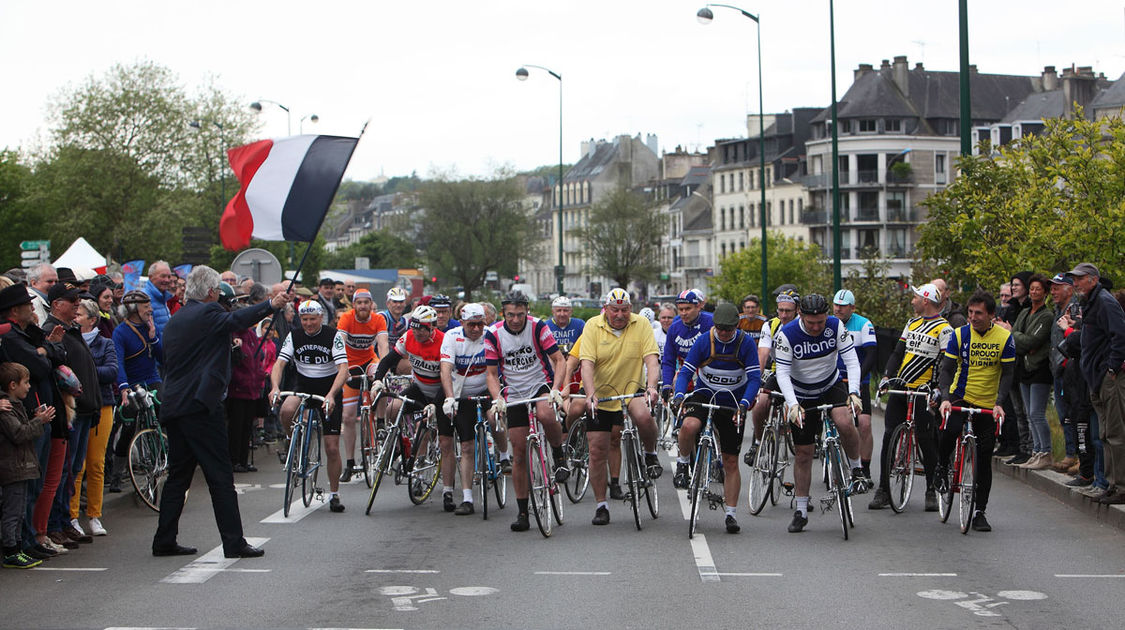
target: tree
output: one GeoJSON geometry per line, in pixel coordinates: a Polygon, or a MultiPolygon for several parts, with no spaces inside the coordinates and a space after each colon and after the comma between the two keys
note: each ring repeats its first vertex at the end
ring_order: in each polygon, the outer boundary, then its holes
{"type": "Polygon", "coordinates": [[[415,215],[420,249],[424,251],[432,274],[454,280],[464,289],[466,300],[472,300],[472,291],[484,285],[486,272],[495,271],[503,275],[512,275],[518,271],[518,261],[538,257],[538,244],[535,225],[530,214],[523,207],[524,192],[517,180],[509,177],[498,176],[491,179],[472,179],[462,180],[438,179],[425,184],[421,190],[420,201],[423,210],[415,215]]]}
{"type": "Polygon", "coordinates": [[[588,272],[610,278],[620,287],[627,288],[631,281],[646,282],[653,280],[662,269],[660,243],[666,227],[664,216],[652,208],[641,195],[619,187],[604,200],[592,206],[586,226],[578,230],[578,234],[589,256],[590,262],[588,272]]]}
{"type": "MultiPolygon", "coordinates": [[[[852,291],[856,299],[856,311],[871,320],[874,326],[894,328],[900,326],[914,315],[910,303],[913,294],[896,279],[888,276],[890,262],[877,258],[869,252],[862,257],[862,270],[852,268],[843,284],[844,288],[852,291]]],[[[919,285],[929,281],[929,279],[919,279],[917,276],[911,284],[919,285]]]]}
{"type": "Polygon", "coordinates": [[[18,154],[13,151],[3,150],[0,154],[0,225],[4,226],[0,234],[0,271],[21,265],[19,243],[24,240],[36,240],[49,237],[43,218],[43,214],[38,207],[27,202],[31,175],[30,169],[20,162],[18,154]]]}
{"type": "Polygon", "coordinates": [[[929,210],[929,220],[919,227],[918,251],[939,263],[958,283],[994,288],[1022,269],[1056,272],[1071,268],[1077,262],[1092,262],[1119,286],[1125,279],[1125,271],[1119,263],[1125,256],[1125,122],[1117,118],[1089,121],[1079,111],[1073,120],[1048,120],[1041,135],[1027,136],[996,150],[983,143],[980,155],[962,158],[958,163],[961,173],[950,187],[929,197],[924,204],[929,210]]]}
{"type": "Polygon", "coordinates": [[[340,269],[353,269],[356,257],[367,257],[371,268],[410,268],[419,266],[419,257],[413,244],[387,230],[376,230],[365,235],[357,242],[327,254],[324,261],[325,268],[340,269]]]}
{"type": "Polygon", "coordinates": [[[761,258],[760,239],[751,238],[746,248],[723,257],[720,262],[720,272],[711,279],[710,287],[715,295],[737,304],[745,295],[753,293],[763,298],[763,303],[774,288],[786,283],[796,284],[802,294],[827,291],[832,285],[830,267],[824,263],[819,247],[813,244],[786,237],[779,232],[770,231],[767,235],[769,279],[773,286],[761,288],[761,258]]]}

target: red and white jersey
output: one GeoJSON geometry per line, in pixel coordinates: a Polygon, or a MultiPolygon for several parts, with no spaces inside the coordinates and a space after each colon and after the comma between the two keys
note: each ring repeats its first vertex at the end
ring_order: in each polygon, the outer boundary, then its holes
{"type": "Polygon", "coordinates": [[[518,333],[512,332],[501,320],[486,331],[484,338],[486,364],[497,366],[504,384],[508,389],[506,399],[518,399],[534,395],[541,386],[552,382],[554,374],[549,356],[559,351],[554,336],[545,322],[529,315],[523,330],[518,333]]]}
{"type": "Polygon", "coordinates": [[[456,397],[461,398],[481,395],[487,392],[486,363],[484,337],[483,335],[475,341],[469,340],[464,334],[462,327],[457,327],[445,332],[441,347],[441,362],[453,365],[453,391],[456,397]]]}
{"type": "Polygon", "coordinates": [[[395,352],[408,360],[412,368],[413,375],[420,389],[429,397],[436,397],[441,393],[440,376],[440,369],[441,349],[444,336],[442,332],[435,329],[430,340],[424,344],[419,342],[415,337],[413,330],[409,330],[396,341],[395,352]]]}

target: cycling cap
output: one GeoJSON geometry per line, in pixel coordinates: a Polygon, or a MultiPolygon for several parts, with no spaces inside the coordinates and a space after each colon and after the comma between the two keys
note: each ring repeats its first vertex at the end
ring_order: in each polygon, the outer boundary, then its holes
{"type": "Polygon", "coordinates": [[[431,306],[421,305],[416,308],[411,312],[410,317],[412,325],[417,324],[419,325],[430,326],[436,323],[437,317],[436,311],[431,306]]]}
{"type": "Polygon", "coordinates": [[[572,303],[570,299],[566,296],[561,295],[552,300],[552,307],[572,308],[572,303]]]}
{"type": "Polygon", "coordinates": [[[298,310],[299,315],[318,315],[322,316],[324,313],[324,309],[320,302],[313,300],[305,300],[300,303],[298,310]]]}
{"type": "Polygon", "coordinates": [[[833,304],[840,305],[855,305],[855,296],[850,290],[842,289],[834,294],[833,304]]]}
{"type": "Polygon", "coordinates": [[[724,302],[716,307],[713,316],[713,322],[715,326],[729,327],[733,327],[737,325],[739,321],[739,315],[737,309],[733,304],[724,302]]]}
{"type": "Polygon", "coordinates": [[[680,293],[675,300],[675,304],[698,304],[704,301],[702,294],[694,289],[689,289],[680,293]]]}
{"type": "Polygon", "coordinates": [[[451,307],[452,305],[451,299],[447,296],[443,294],[437,294],[432,296],[430,300],[429,305],[436,308],[441,307],[451,307]]]}
{"type": "Polygon", "coordinates": [[[529,301],[526,295],[518,291],[508,293],[502,300],[501,303],[502,306],[511,304],[528,306],[529,301]]]}
{"type": "Polygon", "coordinates": [[[386,297],[388,301],[404,301],[407,299],[407,295],[403,289],[399,287],[393,287],[387,291],[386,297]]]}
{"type": "Polygon", "coordinates": [[[823,296],[813,293],[805,296],[800,300],[799,307],[800,312],[805,315],[817,315],[827,313],[828,309],[828,303],[823,296]]]}
{"type": "Polygon", "coordinates": [[[912,287],[915,294],[936,304],[941,302],[940,292],[936,286],[932,284],[925,284],[918,287],[912,287]]]}
{"type": "Polygon", "coordinates": [[[614,305],[619,306],[631,304],[631,298],[628,292],[621,288],[614,288],[607,293],[604,300],[604,306],[614,305]]]}
{"type": "Polygon", "coordinates": [[[651,324],[655,319],[655,313],[650,307],[645,307],[640,310],[639,314],[647,319],[651,324]]]}
{"type": "Polygon", "coordinates": [[[462,308],[461,315],[461,322],[479,320],[483,320],[485,315],[484,309],[480,304],[474,303],[469,303],[462,308]]]}
{"type": "Polygon", "coordinates": [[[368,290],[364,289],[357,289],[354,293],[352,299],[353,303],[361,299],[366,299],[371,300],[373,299],[371,294],[368,290]]]}
{"type": "Polygon", "coordinates": [[[785,290],[777,294],[776,303],[792,303],[796,304],[800,299],[800,295],[794,290],[785,290]]]}

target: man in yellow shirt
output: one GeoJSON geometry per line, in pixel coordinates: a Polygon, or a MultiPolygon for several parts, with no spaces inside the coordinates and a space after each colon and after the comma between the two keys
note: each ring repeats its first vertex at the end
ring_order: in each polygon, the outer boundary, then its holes
{"type": "Polygon", "coordinates": [[[629,400],[629,413],[635,424],[646,451],[645,459],[649,477],[655,480],[663,473],[656,452],[656,428],[649,409],[658,399],[657,384],[660,372],[658,351],[650,324],[646,318],[632,313],[630,296],[624,289],[614,288],[605,296],[603,313],[590,319],[586,324],[581,339],[580,351],[582,382],[588,396],[587,402],[593,411],[592,418],[587,427],[587,435],[590,451],[590,480],[597,504],[593,525],[604,525],[609,523],[608,505],[606,501],[607,473],[606,465],[612,426],[623,424],[623,414],[620,401],[611,401],[599,406],[598,396],[606,397],[637,392],[642,383],[642,367],[646,368],[645,373],[647,402],[640,397],[629,400]]]}

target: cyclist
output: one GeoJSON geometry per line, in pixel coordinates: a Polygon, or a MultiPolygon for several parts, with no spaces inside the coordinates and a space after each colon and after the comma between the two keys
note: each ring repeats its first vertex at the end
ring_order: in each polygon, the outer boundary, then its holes
{"type": "MultiPolygon", "coordinates": [[[[611,427],[624,424],[621,401],[612,401],[599,407],[597,396],[599,384],[607,386],[604,391],[610,392],[631,393],[641,381],[643,367],[645,371],[647,400],[637,397],[629,401],[629,413],[634,420],[645,449],[645,460],[648,477],[658,479],[663,471],[656,453],[657,431],[648,405],[656,405],[659,395],[657,384],[659,372],[658,353],[650,324],[644,317],[631,313],[631,298],[624,289],[614,288],[607,293],[602,314],[590,319],[583,332],[580,352],[582,381],[587,393],[587,402],[593,416],[586,427],[590,453],[590,480],[597,503],[593,525],[607,525],[610,517],[606,500],[607,472],[606,468],[611,427]]],[[[710,329],[711,320],[709,314],[705,321],[710,329]]],[[[700,319],[696,310],[696,322],[700,319]]]]}
{"type": "MultiPolygon", "coordinates": [[[[807,522],[811,469],[815,443],[821,431],[820,412],[806,414],[802,406],[818,406],[824,404],[849,405],[856,414],[862,408],[859,393],[859,364],[850,334],[838,319],[827,315],[828,303],[823,296],[814,293],[802,297],[799,304],[800,318],[782,327],[774,339],[777,383],[786,400],[786,410],[796,451],[794,466],[795,493],[797,509],[787,531],[794,533],[802,531],[807,522]],[[838,361],[842,357],[846,367],[847,383],[841,381],[838,361]]],[[[830,410],[830,417],[837,428],[852,471],[852,485],[858,491],[865,491],[863,470],[859,460],[859,435],[847,409],[840,405],[830,410]]]]}
{"type": "Polygon", "coordinates": [[[343,451],[346,455],[345,465],[340,481],[345,483],[351,480],[353,473],[363,471],[356,468],[354,457],[356,437],[356,420],[360,403],[359,381],[353,377],[374,371],[376,356],[374,349],[378,336],[387,334],[385,320],[373,313],[374,303],[371,293],[366,289],[356,289],[352,296],[352,308],[342,313],[337,323],[337,330],[344,333],[345,348],[348,360],[350,378],[343,386],[342,431],[343,451]]]}
{"type": "Polygon", "coordinates": [[[742,312],[739,319],[738,328],[750,334],[751,338],[756,341],[760,338],[762,329],[768,319],[760,314],[761,306],[760,298],[756,295],[750,294],[744,297],[741,302],[742,312]]]}
{"type": "Polygon", "coordinates": [[[668,303],[664,303],[659,306],[657,314],[657,323],[653,327],[654,335],[661,358],[666,344],[667,335],[670,327],[676,316],[676,309],[674,304],[668,303]]]}
{"type": "Polygon", "coordinates": [[[443,294],[436,294],[430,298],[429,306],[434,309],[437,314],[437,322],[436,329],[441,332],[445,333],[454,328],[460,326],[460,322],[452,318],[452,302],[450,298],[443,294]]]}
{"type": "Polygon", "coordinates": [[[938,464],[935,477],[940,492],[948,482],[948,469],[950,456],[960,435],[965,417],[964,413],[950,413],[952,404],[993,410],[993,416],[981,415],[974,419],[977,444],[975,476],[977,506],[971,522],[972,530],[983,532],[992,531],[985,514],[992,482],[991,462],[998,421],[1002,424],[1004,416],[1002,405],[1011,387],[1015,369],[1015,347],[1010,331],[993,323],[996,305],[992,295],[979,290],[966,302],[969,324],[954,330],[945,349],[939,378],[942,403],[939,410],[942,418],[938,439],[938,464]]]}
{"type": "MultiPolygon", "coordinates": [[[[112,336],[118,363],[117,383],[121,396],[119,411],[123,418],[135,415],[127,396],[133,385],[141,384],[158,399],[162,380],[159,367],[163,362],[163,341],[154,321],[150,296],[143,291],[135,290],[126,293],[122,299],[126,317],[114,330],[112,336]]],[[[122,482],[128,478],[128,451],[135,429],[135,423],[117,422],[113,427],[113,432],[117,434],[116,445],[113,449],[112,473],[110,477],[109,492],[114,493],[121,492],[122,482]]]]}
{"type": "Polygon", "coordinates": [[[739,533],[740,527],[735,517],[740,485],[740,472],[737,465],[744,432],[743,418],[757,392],[760,382],[760,373],[755,344],[751,333],[736,329],[740,316],[733,304],[724,303],[717,306],[714,315],[714,325],[709,334],[696,340],[677,376],[672,404],[675,409],[684,403],[689,381],[693,379],[695,385],[684,412],[685,417],[678,438],[679,446],[674,483],[677,488],[688,488],[689,455],[708,411],[693,404],[700,402],[733,405],[739,408],[737,419],[733,411],[715,410],[712,417],[719,439],[723,468],[725,524],[727,533],[739,533]]]}
{"type": "MultiPolygon", "coordinates": [[[[484,395],[487,391],[484,337],[484,309],[480,304],[469,303],[463,308],[461,324],[444,335],[441,347],[440,369],[442,389],[444,394],[443,413],[452,420],[460,441],[461,448],[460,469],[463,498],[462,503],[453,511],[457,515],[469,515],[474,513],[472,490],[476,409],[474,404],[458,404],[465,399],[484,395]]],[[[443,436],[439,440],[443,453],[443,483],[449,487],[453,482],[453,461],[452,438],[443,436]]],[[[506,474],[510,474],[511,466],[505,434],[494,431],[494,438],[500,451],[500,468],[506,474]]],[[[495,414],[490,411],[491,405],[486,403],[484,407],[495,430],[495,414]]]]}
{"type": "MultiPolygon", "coordinates": [[[[528,468],[526,441],[529,431],[529,417],[524,404],[507,410],[506,399],[537,398],[549,392],[553,401],[561,407],[565,373],[565,361],[546,322],[528,315],[529,300],[523,293],[513,292],[504,297],[501,303],[503,321],[492,326],[485,334],[485,353],[488,391],[493,398],[493,407],[500,413],[506,413],[509,437],[514,450],[513,481],[518,507],[517,520],[511,524],[511,531],[527,531],[530,527],[528,508],[528,468]],[[507,393],[501,395],[501,377],[507,393]]],[[[565,437],[560,424],[547,401],[540,401],[536,406],[536,417],[545,430],[547,440],[552,447],[556,481],[563,482],[570,476],[561,447],[565,437]]]]}
{"type": "Polygon", "coordinates": [[[744,458],[746,465],[753,467],[757,449],[769,410],[770,403],[768,391],[778,391],[774,367],[774,358],[773,339],[782,327],[799,317],[797,301],[801,298],[794,290],[780,291],[776,298],[777,315],[763,324],[758,339],[758,358],[761,369],[768,373],[763,377],[759,395],[751,413],[753,425],[753,441],[744,458]]]}
{"type": "MultiPolygon", "coordinates": [[[[390,350],[395,347],[398,339],[406,333],[408,328],[408,320],[404,315],[407,303],[407,295],[401,287],[393,287],[386,292],[386,309],[377,313],[384,321],[385,334],[377,335],[377,353],[380,358],[387,356],[390,350]]],[[[395,367],[394,373],[399,374],[409,373],[410,367],[406,361],[395,367]]]]}
{"type": "MultiPolygon", "coordinates": [[[[296,391],[325,397],[323,408],[323,424],[324,448],[327,459],[327,470],[330,486],[329,505],[332,512],[344,512],[344,507],[339,498],[339,487],[341,468],[339,441],[341,426],[342,388],[348,375],[348,361],[345,346],[345,333],[324,325],[326,311],[319,300],[310,299],[301,302],[298,308],[300,326],[293,329],[286,337],[271,372],[271,387],[270,400],[276,403],[280,393],[280,385],[286,367],[290,362],[296,367],[296,391]]],[[[287,437],[292,435],[293,416],[300,402],[299,397],[291,396],[283,402],[279,415],[287,437]]]]}
{"type": "MultiPolygon", "coordinates": [[[[940,358],[954,329],[939,315],[941,298],[936,285],[928,284],[913,288],[914,296],[911,303],[915,316],[907,322],[885,369],[885,376],[879,387],[880,391],[887,390],[887,379],[896,377],[904,382],[906,387],[912,389],[927,385],[937,386],[937,369],[940,358]]],[[[905,396],[891,396],[887,403],[881,455],[879,485],[868,509],[883,509],[889,505],[889,469],[891,462],[891,437],[896,427],[904,422],[907,403],[905,396]]],[[[917,440],[922,452],[922,461],[926,476],[925,511],[938,510],[936,493],[934,489],[934,466],[936,458],[935,431],[929,406],[916,400],[914,414],[917,440]]]]}
{"type": "MultiPolygon", "coordinates": [[[[873,326],[868,319],[855,313],[855,295],[849,290],[841,289],[833,297],[833,315],[841,321],[852,336],[860,366],[861,381],[860,390],[862,409],[857,418],[860,438],[860,453],[861,463],[866,477],[871,478],[870,466],[873,452],[873,440],[871,428],[870,374],[874,372],[877,356],[877,343],[873,326]]],[[[839,366],[843,377],[845,367],[841,362],[839,366]]]]}
{"type": "Polygon", "coordinates": [[[698,290],[689,289],[680,293],[674,301],[679,315],[668,328],[661,363],[660,380],[663,384],[662,396],[667,401],[671,395],[676,373],[695,341],[710,329],[714,323],[712,314],[703,310],[705,299],[698,290]]]}
{"type": "Polygon", "coordinates": [[[563,295],[554,299],[551,306],[552,316],[546,323],[555,338],[556,342],[565,353],[569,354],[570,350],[582,333],[585,321],[579,318],[572,317],[573,309],[571,299],[563,295]]]}
{"type": "MultiPolygon", "coordinates": [[[[402,395],[425,406],[410,405],[407,410],[414,411],[424,410],[436,417],[440,444],[444,449],[452,449],[453,426],[442,408],[442,389],[440,375],[440,358],[444,334],[436,329],[437,313],[431,306],[421,305],[412,311],[407,332],[398,338],[395,345],[380,361],[374,375],[373,395],[383,391],[385,387],[382,378],[405,358],[411,367],[413,380],[402,395]]],[[[456,509],[453,499],[452,471],[451,467],[448,474],[443,477],[443,509],[448,513],[456,509]]],[[[388,414],[392,416],[397,413],[400,402],[394,399],[388,406],[388,414]]],[[[446,466],[452,466],[452,451],[448,457],[443,457],[443,474],[446,466]]],[[[412,461],[407,464],[408,468],[412,465],[412,461]]]]}

